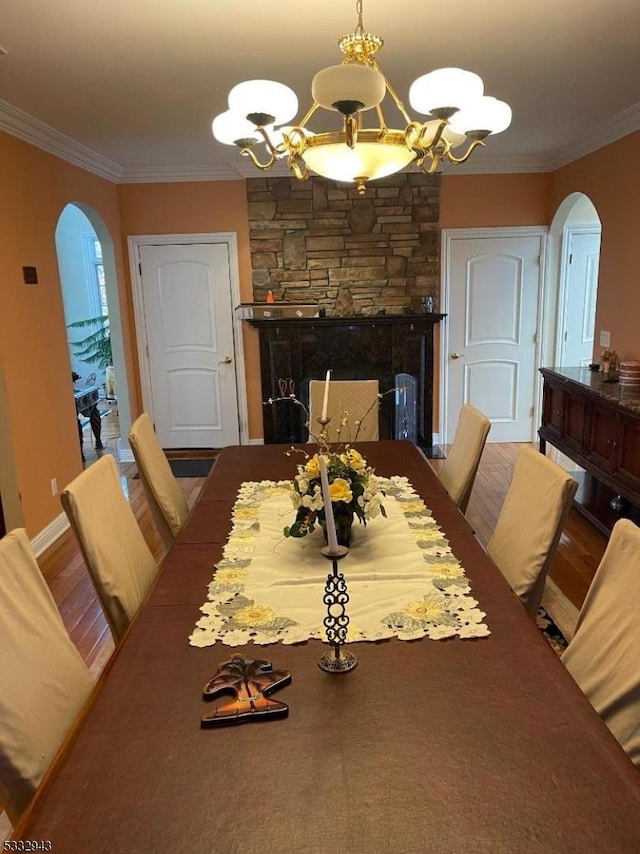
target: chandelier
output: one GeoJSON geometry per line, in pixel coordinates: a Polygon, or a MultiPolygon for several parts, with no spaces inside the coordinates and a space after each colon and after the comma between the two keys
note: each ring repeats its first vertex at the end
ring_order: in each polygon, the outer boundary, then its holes
{"type": "Polygon", "coordinates": [[[356,0],[357,21],[355,31],[339,39],[338,44],[344,56],[341,65],[330,66],[317,73],[312,82],[313,104],[298,124],[290,124],[298,110],[298,100],[293,90],[283,84],[268,80],[251,80],[236,85],[228,95],[229,109],[216,117],[212,125],[214,137],[220,142],[238,146],[259,170],[269,170],[282,159],[298,179],[305,180],[313,173],[338,181],[355,183],[359,194],[365,194],[367,182],[393,174],[413,163],[426,174],[433,174],[441,163],[462,164],[489,135],[506,130],[511,123],[511,109],[506,103],[485,95],[483,81],[477,74],[457,68],[442,68],[419,77],[409,88],[409,101],[415,111],[426,117],[424,121],[412,120],[404,105],[382,72],[376,56],[384,42],[379,36],[363,31],[362,0],[356,0]],[[307,126],[319,109],[337,112],[342,116],[342,130],[315,132],[307,126]],[[388,95],[402,118],[401,129],[388,126],[381,104],[388,95]],[[368,128],[365,113],[375,114],[377,126],[368,128]]]}

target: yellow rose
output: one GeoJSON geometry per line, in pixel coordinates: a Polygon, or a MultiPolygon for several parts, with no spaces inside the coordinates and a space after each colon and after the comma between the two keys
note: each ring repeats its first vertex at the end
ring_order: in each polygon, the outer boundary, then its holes
{"type": "Polygon", "coordinates": [[[247,569],[222,568],[217,570],[215,575],[214,580],[221,583],[236,583],[247,580],[247,569]]]}
{"type": "Polygon", "coordinates": [[[442,617],[445,611],[444,604],[435,597],[429,598],[425,597],[422,601],[411,602],[403,609],[407,614],[415,619],[422,621],[435,621],[442,617]]]}
{"type": "Polygon", "coordinates": [[[340,456],[341,461],[352,470],[357,472],[365,469],[367,465],[366,461],[355,449],[351,449],[340,456]]]}
{"type": "Polygon", "coordinates": [[[304,468],[305,472],[312,478],[316,478],[320,476],[319,461],[318,455],[316,454],[308,460],[304,468]]]}
{"type": "Polygon", "coordinates": [[[353,496],[350,483],[346,480],[342,478],[336,478],[330,485],[330,494],[332,502],[342,501],[349,504],[352,500],[353,496]]]}
{"type": "Polygon", "coordinates": [[[276,616],[274,610],[268,606],[260,605],[250,605],[238,610],[233,616],[235,622],[242,626],[251,627],[258,627],[266,624],[272,621],[276,616]]]}

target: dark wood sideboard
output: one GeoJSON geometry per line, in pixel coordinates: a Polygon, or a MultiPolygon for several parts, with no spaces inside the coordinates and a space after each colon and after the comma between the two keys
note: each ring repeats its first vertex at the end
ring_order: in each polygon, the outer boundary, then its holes
{"type": "MultiPolygon", "coordinates": [[[[309,379],[324,380],[327,370],[331,368],[333,380],[378,379],[381,393],[394,388],[396,375],[405,373],[416,379],[416,407],[417,441],[427,454],[433,453],[433,328],[445,315],[437,313],[430,314],[312,318],[254,319],[246,321],[259,330],[261,372],[263,402],[280,396],[279,380],[293,380],[296,395],[307,407],[309,379]]],[[[304,426],[304,414],[300,407],[285,402],[263,407],[264,443],[288,443],[306,441],[307,432],[304,426]]],[[[387,395],[382,399],[380,411],[380,439],[395,438],[395,395],[387,395]]]]}
{"type": "Polygon", "coordinates": [[[603,374],[584,368],[542,368],[543,394],[542,423],[539,430],[540,450],[544,452],[547,441],[586,470],[576,497],[576,507],[603,531],[608,532],[622,514],[640,522],[640,416],[640,390],[604,381],[603,374]]]}

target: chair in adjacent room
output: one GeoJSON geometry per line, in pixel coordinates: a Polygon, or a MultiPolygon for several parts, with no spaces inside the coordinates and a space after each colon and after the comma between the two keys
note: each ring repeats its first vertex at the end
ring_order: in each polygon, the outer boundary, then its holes
{"type": "Polygon", "coordinates": [[[170,548],[188,515],[189,509],[183,492],[172,471],[155,433],[151,419],[147,413],[143,413],[132,425],[129,434],[129,441],[136,461],[137,467],[156,527],[166,548],[170,548]]]}
{"type": "Polygon", "coordinates": [[[640,529],[628,519],[621,519],[615,524],[607,547],[589,589],[579,616],[575,634],[562,656],[562,661],[588,699],[635,765],[640,767],[640,625],[638,618],[640,607],[640,589],[637,584],[640,573],[640,529]]]}
{"type": "MultiPolygon", "coordinates": [[[[346,381],[331,381],[329,386],[328,407],[327,413],[331,420],[328,426],[329,442],[379,441],[379,384],[377,380],[348,380],[346,381]],[[342,419],[346,419],[346,424],[341,426],[342,419]]],[[[311,380],[309,384],[309,399],[310,433],[317,436],[321,428],[317,421],[322,412],[325,384],[323,380],[311,380]]],[[[316,442],[311,435],[309,441],[316,442]]]]}
{"type": "Polygon", "coordinates": [[[487,545],[487,551],[502,572],[529,614],[535,618],[541,602],[545,581],[578,485],[576,481],[558,465],[532,447],[524,446],[517,457],[510,486],[493,533],[487,545]]]}
{"type": "Polygon", "coordinates": [[[466,512],[482,454],[491,425],[490,420],[481,412],[470,404],[464,404],[461,409],[454,439],[439,474],[439,479],[462,512],[466,512]]]}
{"type": "Polygon", "coordinates": [[[120,639],[148,592],[157,574],[157,565],[138,525],[133,512],[122,490],[117,465],[113,457],[109,454],[93,464],[68,485],[61,495],[61,501],[79,544],[80,549],[99,596],[115,640],[120,639]]]}
{"type": "Polygon", "coordinates": [[[14,825],[28,804],[91,692],[92,682],[87,668],[67,633],[51,593],[41,573],[24,529],[15,529],[0,540],[0,800],[11,821],[14,825]]]}

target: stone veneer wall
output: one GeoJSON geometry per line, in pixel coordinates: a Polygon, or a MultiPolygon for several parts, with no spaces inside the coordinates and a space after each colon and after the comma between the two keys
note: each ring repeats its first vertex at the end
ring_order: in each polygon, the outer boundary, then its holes
{"type": "Polygon", "coordinates": [[[405,306],[421,312],[421,297],[434,297],[434,311],[438,311],[440,262],[439,207],[439,175],[427,176],[420,173],[401,173],[372,183],[362,197],[354,188],[314,176],[303,182],[293,178],[264,177],[247,179],[254,302],[265,302],[269,288],[277,301],[317,304],[329,314],[375,314],[385,309],[387,313],[402,313],[405,306]]]}

